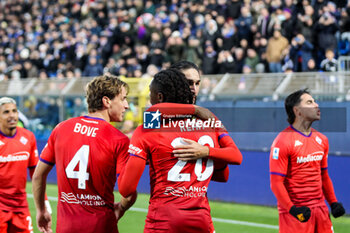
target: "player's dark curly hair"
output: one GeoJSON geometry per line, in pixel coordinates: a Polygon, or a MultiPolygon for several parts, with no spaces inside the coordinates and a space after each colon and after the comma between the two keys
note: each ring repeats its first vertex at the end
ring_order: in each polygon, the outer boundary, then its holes
{"type": "Polygon", "coordinates": [[[179,103],[192,104],[193,100],[193,95],[189,86],[188,82],[186,78],[182,72],[176,69],[171,68],[158,72],[154,77],[152,83],[156,87],[158,92],[162,93],[164,98],[163,102],[179,103]]]}
{"type": "Polygon", "coordinates": [[[296,117],[294,112],[293,110],[294,106],[297,106],[301,101],[301,96],[304,94],[310,94],[310,93],[307,88],[292,92],[285,100],[285,109],[288,117],[287,121],[291,124],[293,124],[295,120],[296,117]]]}
{"type": "Polygon", "coordinates": [[[86,85],[86,96],[88,107],[88,111],[91,112],[95,112],[103,109],[103,104],[102,99],[105,95],[107,98],[112,99],[121,93],[122,87],[125,87],[128,92],[128,88],[129,90],[128,84],[121,80],[117,77],[113,75],[108,74],[104,74],[104,75],[96,77],[86,85]]]}

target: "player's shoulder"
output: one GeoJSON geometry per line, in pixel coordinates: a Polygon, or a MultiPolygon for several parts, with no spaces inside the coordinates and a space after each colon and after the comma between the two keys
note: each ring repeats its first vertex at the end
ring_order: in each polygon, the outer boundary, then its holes
{"type": "Polygon", "coordinates": [[[291,127],[292,126],[288,126],[278,134],[274,140],[272,145],[273,147],[277,145],[281,146],[285,146],[289,145],[289,144],[292,140],[294,136],[295,132],[291,127]]]}
{"type": "Polygon", "coordinates": [[[313,135],[315,136],[313,137],[318,137],[323,140],[325,141],[329,141],[328,140],[327,136],[313,128],[311,130],[313,135]]]}
{"type": "Polygon", "coordinates": [[[17,134],[21,136],[34,137],[34,133],[29,130],[22,127],[17,126],[17,134]]]}

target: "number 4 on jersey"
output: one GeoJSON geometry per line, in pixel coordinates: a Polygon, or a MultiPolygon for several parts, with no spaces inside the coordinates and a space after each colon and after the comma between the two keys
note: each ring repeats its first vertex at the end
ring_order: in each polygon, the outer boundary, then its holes
{"type": "Polygon", "coordinates": [[[86,181],[89,180],[89,173],[87,173],[87,169],[89,156],[89,145],[83,145],[76,153],[73,158],[68,165],[65,170],[67,177],[73,179],[78,179],[78,188],[81,189],[86,189],[86,181]],[[74,171],[74,170],[78,164],[79,162],[79,169],[78,171],[74,171]]]}

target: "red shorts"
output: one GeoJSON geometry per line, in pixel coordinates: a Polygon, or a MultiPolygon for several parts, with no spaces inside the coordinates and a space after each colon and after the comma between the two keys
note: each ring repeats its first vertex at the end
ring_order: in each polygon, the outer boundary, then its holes
{"type": "Polygon", "coordinates": [[[295,217],[288,213],[279,213],[279,233],[334,233],[333,228],[329,214],[328,207],[325,205],[321,205],[323,206],[311,207],[311,215],[310,219],[306,222],[302,222],[298,221],[295,217]]]}
{"type": "Polygon", "coordinates": [[[175,206],[168,205],[164,206],[149,206],[149,210],[147,215],[144,233],[182,233],[186,232],[197,233],[211,233],[215,232],[209,211],[205,209],[193,209],[195,210],[173,208],[175,206]]]}
{"type": "Polygon", "coordinates": [[[22,212],[18,212],[4,211],[0,210],[0,233],[33,233],[32,219],[31,218],[29,211],[22,212]]]}

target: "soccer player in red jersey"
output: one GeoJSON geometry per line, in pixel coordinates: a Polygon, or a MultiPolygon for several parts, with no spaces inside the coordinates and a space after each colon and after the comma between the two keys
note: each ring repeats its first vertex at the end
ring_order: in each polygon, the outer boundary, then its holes
{"type": "MultiPolygon", "coordinates": [[[[124,197],[128,197],[130,193],[134,193],[147,161],[149,161],[150,170],[151,196],[144,232],[167,232],[171,233],[180,232],[202,233],[207,232],[214,232],[207,195],[208,186],[215,169],[222,169],[228,171],[226,162],[210,158],[206,158],[189,161],[182,161],[175,157],[172,152],[176,145],[186,144],[185,138],[199,142],[199,144],[208,146],[214,149],[219,148],[219,134],[213,130],[202,128],[181,127],[182,123],[187,119],[180,118],[171,120],[177,122],[175,126],[167,131],[162,125],[160,129],[146,129],[140,125],[135,131],[131,139],[131,143],[129,149],[130,157],[125,168],[118,182],[119,191],[124,197]]],[[[172,69],[167,69],[156,74],[150,86],[150,98],[152,105],[160,102],[183,103],[191,103],[193,100],[193,96],[189,87],[186,79],[180,71],[172,69]]],[[[240,164],[242,160],[242,156],[237,148],[236,153],[231,154],[233,163],[240,164]]],[[[228,173],[224,173],[227,175],[222,179],[227,180],[228,173]]]]}
{"type": "Polygon", "coordinates": [[[29,168],[30,176],[31,178],[38,161],[38,154],[35,137],[34,137],[33,133],[21,127],[17,127],[18,119],[18,112],[15,99],[3,97],[0,100],[0,233],[8,233],[23,232],[28,233],[33,232],[32,221],[28,207],[25,190],[27,178],[27,168],[29,168]]]}
{"type": "MultiPolygon", "coordinates": [[[[233,163],[235,162],[230,160],[233,158],[229,155],[236,153],[237,148],[226,130],[221,130],[219,144],[222,149],[216,148],[211,148],[201,145],[197,142],[189,139],[184,139],[187,145],[178,145],[174,147],[174,156],[184,161],[208,157],[216,157],[229,163],[233,163]]],[[[207,109],[196,105],[192,105],[175,103],[159,103],[150,107],[147,111],[155,111],[159,110],[163,115],[193,115],[207,121],[210,118],[216,118],[216,116],[207,109]]],[[[198,67],[194,63],[187,61],[180,61],[173,64],[170,68],[181,71],[185,75],[193,95],[193,100],[192,104],[195,104],[199,91],[200,81],[200,72],[198,67]]],[[[217,172],[215,172],[211,180],[221,182],[221,179],[218,179],[221,175],[216,176],[217,172]]]]}
{"type": "Polygon", "coordinates": [[[278,203],[280,233],[293,233],[297,232],[308,233],[333,233],[333,229],[328,210],[324,199],[326,199],[331,207],[332,214],[335,218],[341,216],[346,212],[342,205],[337,201],[332,182],[329,176],[327,168],[328,151],[329,147],[327,137],[311,127],[313,122],[320,119],[320,111],[318,105],[306,89],[294,92],[285,99],[285,107],[288,117],[288,121],[291,125],[281,132],[275,139],[271,147],[270,160],[270,172],[271,188],[277,199],[278,203]]]}
{"type": "Polygon", "coordinates": [[[50,232],[51,219],[43,207],[43,195],[45,188],[47,175],[54,165],[56,164],[58,189],[57,226],[56,233],[82,232],[87,233],[118,233],[117,222],[124,212],[136,199],[136,193],[131,194],[129,199],[122,198],[120,203],[114,203],[113,190],[117,177],[125,165],[128,155],[129,139],[109,123],[114,121],[119,122],[123,120],[123,114],[128,107],[127,96],[128,85],[116,77],[108,75],[104,75],[94,78],[87,86],[87,99],[89,115],[85,116],[72,118],[61,123],[55,128],[50,136],[47,144],[40,156],[40,160],[33,177],[33,190],[37,213],[37,223],[41,231],[50,232]]]}

